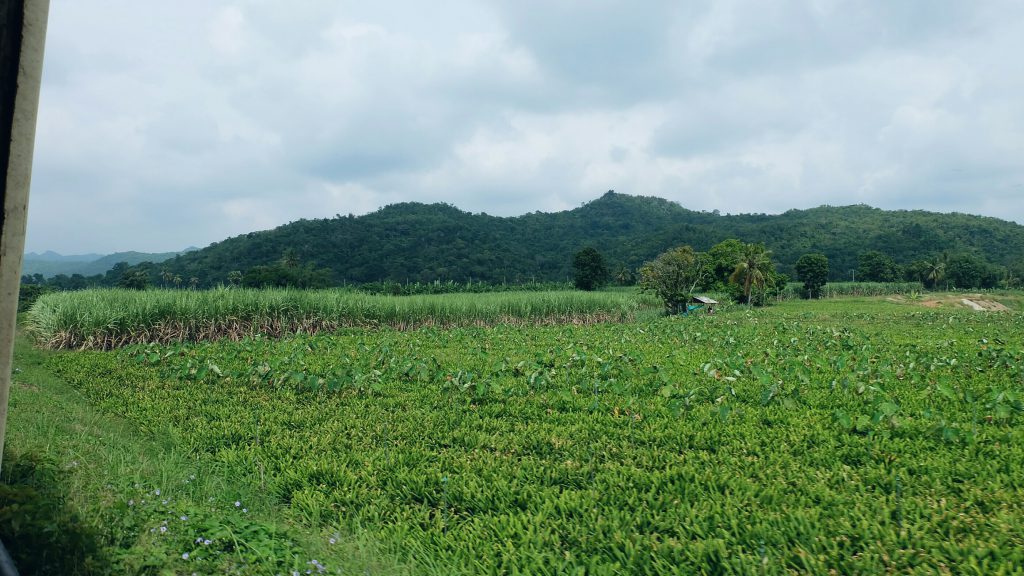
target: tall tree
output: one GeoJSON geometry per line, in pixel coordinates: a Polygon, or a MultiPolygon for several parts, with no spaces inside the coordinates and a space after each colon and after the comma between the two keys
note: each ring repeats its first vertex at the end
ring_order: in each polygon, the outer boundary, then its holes
{"type": "Polygon", "coordinates": [[[716,284],[715,289],[720,290],[726,290],[731,276],[743,258],[745,245],[741,240],[730,238],[711,247],[708,252],[712,269],[711,273],[716,284]]]}
{"type": "Polygon", "coordinates": [[[826,284],[828,278],[829,268],[828,258],[822,254],[812,254],[814,253],[801,256],[796,263],[795,268],[799,279],[804,282],[804,293],[807,298],[816,298],[820,297],[822,287],[826,284]]]}
{"type": "Polygon", "coordinates": [[[949,257],[947,253],[943,253],[941,256],[937,257],[926,263],[926,278],[932,288],[936,288],[946,279],[946,273],[949,257]]]}
{"type": "Polygon", "coordinates": [[[141,270],[131,270],[122,275],[117,284],[118,287],[135,290],[144,290],[149,284],[149,275],[145,272],[141,270]]]}
{"type": "Polygon", "coordinates": [[[903,275],[900,268],[892,258],[885,254],[875,250],[865,252],[861,253],[858,257],[857,277],[862,281],[867,282],[894,282],[899,280],[903,275]]]}
{"type": "Polygon", "coordinates": [[[771,252],[762,244],[745,244],[742,251],[740,260],[729,279],[742,286],[743,299],[748,305],[752,305],[751,292],[754,287],[764,287],[772,267],[771,262],[771,252]]]}
{"type": "Polygon", "coordinates": [[[279,263],[286,268],[295,268],[299,266],[300,260],[296,251],[294,248],[289,247],[285,249],[279,263]]]}
{"type": "Polygon", "coordinates": [[[697,253],[689,246],[681,246],[662,253],[654,260],[646,263],[639,269],[640,279],[639,284],[642,290],[655,293],[663,302],[667,313],[677,314],[684,310],[694,291],[710,279],[711,272],[708,260],[705,255],[697,253]]]}
{"type": "Polygon", "coordinates": [[[1000,272],[984,261],[979,257],[968,254],[959,254],[949,258],[946,268],[946,278],[952,286],[963,289],[972,288],[993,288],[998,284],[1000,272]]]}
{"type": "Polygon", "coordinates": [[[635,283],[635,277],[632,271],[627,266],[621,266],[615,276],[615,279],[618,284],[622,286],[628,286],[635,283]]]}
{"type": "Polygon", "coordinates": [[[574,281],[576,288],[588,291],[594,290],[608,284],[609,272],[602,255],[595,248],[587,247],[576,253],[573,258],[574,281]]]}

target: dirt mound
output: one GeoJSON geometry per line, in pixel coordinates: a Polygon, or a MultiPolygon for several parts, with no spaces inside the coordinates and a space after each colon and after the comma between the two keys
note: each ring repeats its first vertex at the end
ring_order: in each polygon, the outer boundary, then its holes
{"type": "Polygon", "coordinates": [[[991,300],[974,298],[965,298],[960,300],[962,304],[976,311],[1010,311],[1007,307],[999,302],[991,300]]]}
{"type": "Polygon", "coordinates": [[[967,294],[963,295],[930,295],[925,299],[919,300],[909,299],[901,295],[887,297],[885,301],[902,304],[914,304],[928,308],[952,307],[957,308],[965,307],[980,312],[987,312],[992,311],[997,312],[1010,311],[1010,309],[1001,303],[980,294],[967,294]]]}

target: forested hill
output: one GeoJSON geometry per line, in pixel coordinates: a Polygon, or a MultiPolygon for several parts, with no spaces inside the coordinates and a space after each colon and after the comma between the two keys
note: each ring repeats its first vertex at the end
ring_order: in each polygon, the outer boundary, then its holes
{"type": "Polygon", "coordinates": [[[297,221],[271,230],[240,235],[153,266],[207,286],[227,282],[228,273],[280,262],[285,257],[300,264],[329,269],[333,282],[466,280],[515,283],[533,279],[562,281],[571,277],[572,253],[591,245],[603,254],[614,272],[624,266],[633,270],[670,247],[687,244],[702,251],[727,238],[766,243],[783,273],[791,273],[794,262],[805,253],[820,252],[829,257],[833,279],[848,278],[862,252],[878,250],[901,264],[937,257],[940,253],[967,254],[999,266],[1017,268],[1024,264],[1024,226],[994,218],[915,211],[886,211],[861,205],[789,211],[780,215],[725,215],[693,211],[663,199],[610,193],[571,211],[502,217],[464,212],[450,205],[406,203],[392,205],[363,216],[297,221]]]}

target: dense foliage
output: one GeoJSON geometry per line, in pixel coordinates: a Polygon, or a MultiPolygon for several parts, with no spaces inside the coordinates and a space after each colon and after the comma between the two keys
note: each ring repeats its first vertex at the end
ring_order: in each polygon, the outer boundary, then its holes
{"type": "Polygon", "coordinates": [[[805,254],[796,262],[795,269],[798,279],[803,282],[804,294],[807,298],[817,298],[821,296],[821,291],[827,282],[829,270],[829,265],[828,258],[822,254],[805,254]]]}
{"type": "Polygon", "coordinates": [[[782,295],[789,279],[776,271],[770,252],[761,244],[746,244],[734,239],[729,239],[714,246],[707,252],[695,252],[691,246],[676,247],[663,253],[653,260],[644,264],[639,271],[639,286],[642,291],[652,293],[662,300],[667,314],[676,314],[686,311],[688,304],[697,291],[727,294],[734,300],[752,305],[765,305],[771,299],[782,295]]]}
{"type": "Polygon", "coordinates": [[[329,276],[329,271],[316,269],[310,264],[303,266],[285,263],[276,263],[269,265],[259,265],[247,270],[243,275],[238,271],[241,277],[234,281],[235,277],[229,273],[228,281],[232,284],[238,284],[250,288],[298,288],[302,289],[315,288],[325,288],[330,285],[329,276]]]}
{"type": "Polygon", "coordinates": [[[663,303],[667,314],[677,314],[685,310],[688,302],[697,288],[706,284],[710,276],[710,272],[707,259],[702,257],[689,246],[681,246],[665,252],[640,268],[640,280],[639,285],[642,290],[655,294],[663,303]]]}
{"type": "Polygon", "coordinates": [[[765,289],[774,286],[777,282],[774,264],[771,259],[771,252],[762,244],[744,244],[739,254],[739,258],[729,279],[740,291],[741,301],[751,305],[758,299],[760,304],[764,304],[765,289]]]}
{"type": "MultiPolygon", "coordinates": [[[[494,284],[516,284],[529,281],[571,281],[573,255],[588,245],[599,251],[616,277],[627,278],[643,264],[672,247],[686,244],[701,252],[729,239],[765,246],[773,255],[780,273],[793,276],[796,260],[810,251],[824,254],[830,261],[830,280],[851,279],[859,271],[861,255],[875,250],[895,264],[881,275],[871,271],[862,279],[927,281],[921,274],[923,264],[947,257],[948,265],[940,286],[954,288],[1016,286],[1024,275],[1024,226],[988,217],[914,211],[885,211],[864,206],[830,207],[790,211],[780,215],[747,214],[731,215],[692,211],[658,198],[628,196],[611,192],[575,210],[506,218],[463,212],[449,205],[397,204],[360,217],[338,215],[332,219],[302,220],[268,231],[248,233],[160,263],[136,265],[158,286],[177,285],[160,278],[178,278],[187,287],[194,277],[201,288],[231,283],[229,274],[274,265],[290,250],[297,262],[325,272],[330,285],[385,281],[411,283],[483,281],[494,284]]],[[[124,270],[98,277],[65,276],[49,280],[54,287],[114,286],[124,270]]]]}
{"type": "Polygon", "coordinates": [[[877,250],[872,250],[859,254],[858,261],[857,275],[861,281],[872,282],[894,282],[898,281],[902,278],[903,273],[899,265],[889,256],[877,250]]]}
{"type": "MultiPolygon", "coordinates": [[[[1024,327],[1019,316],[835,301],[790,304],[749,312],[743,307],[717,316],[675,317],[628,325],[424,329],[408,332],[355,329],[332,335],[165,346],[138,346],[111,353],[61,353],[49,365],[101,407],[149,430],[165,431],[195,463],[265,487],[286,517],[319,534],[367,534],[421,573],[755,574],[1010,573],[1024,564],[1024,404],[1024,327]]],[[[164,569],[176,573],[202,572],[213,552],[192,542],[185,522],[182,536],[168,536],[164,569]]]]}
{"type": "Polygon", "coordinates": [[[574,254],[573,259],[574,285],[577,289],[591,291],[604,286],[608,283],[610,273],[602,255],[592,247],[588,247],[574,254]]]}

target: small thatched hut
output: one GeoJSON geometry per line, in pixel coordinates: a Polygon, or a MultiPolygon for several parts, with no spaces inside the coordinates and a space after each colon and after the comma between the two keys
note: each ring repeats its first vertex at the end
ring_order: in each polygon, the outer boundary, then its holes
{"type": "Polygon", "coordinates": [[[695,312],[704,309],[707,314],[714,314],[715,308],[719,303],[715,300],[705,296],[692,296],[687,306],[687,313],[695,312]]]}

